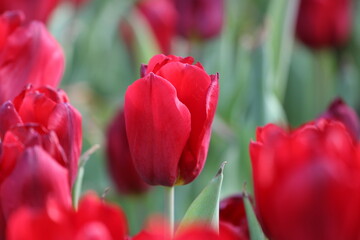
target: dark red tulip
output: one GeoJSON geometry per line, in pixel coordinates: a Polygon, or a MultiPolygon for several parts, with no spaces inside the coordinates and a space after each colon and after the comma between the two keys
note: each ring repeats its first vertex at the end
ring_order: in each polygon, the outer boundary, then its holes
{"type": "Polygon", "coordinates": [[[322,118],[336,120],[342,122],[345,126],[355,141],[359,140],[360,134],[360,121],[358,116],[357,113],[340,98],[337,98],[331,103],[326,112],[325,112],[319,117],[322,118]]]}
{"type": "Polygon", "coordinates": [[[48,199],[47,204],[42,210],[36,212],[27,208],[23,208],[17,211],[11,218],[8,225],[7,232],[7,240],[58,240],[62,239],[71,240],[123,240],[127,239],[127,224],[125,216],[120,208],[116,206],[104,203],[94,194],[87,194],[80,202],[78,212],[57,202],[56,198],[52,198],[48,199]]]}
{"type": "Polygon", "coordinates": [[[232,232],[236,239],[241,240],[249,240],[250,238],[247,220],[245,208],[244,203],[244,194],[237,194],[239,195],[234,195],[222,200],[220,203],[220,234],[226,231],[232,232]]]}
{"type": "Polygon", "coordinates": [[[296,34],[299,40],[311,48],[340,47],[348,40],[351,28],[351,13],[352,5],[351,0],[300,0],[296,29],[296,34]]]}
{"type": "Polygon", "coordinates": [[[218,75],[208,75],[200,63],[193,65],[193,58],[181,58],[173,56],[156,55],[150,60],[149,65],[142,67],[143,78],[136,81],[127,89],[124,105],[126,129],[130,150],[135,168],[144,181],[152,185],[172,186],[176,184],[186,184],[191,182],[199,175],[205,163],[208,150],[211,132],[211,124],[214,116],[218,98],[218,75]]]}
{"type": "Polygon", "coordinates": [[[60,203],[70,207],[71,205],[71,201],[70,190],[68,182],[68,171],[56,161],[46,152],[39,146],[27,147],[18,158],[14,168],[11,172],[0,184],[0,198],[1,208],[5,218],[7,220],[13,212],[22,206],[25,206],[36,209],[40,209],[45,206],[47,197],[55,197],[60,203]]]}
{"type": "Polygon", "coordinates": [[[0,3],[0,14],[1,14],[6,11],[20,10],[20,11],[24,12],[25,16],[28,21],[37,20],[44,22],[47,22],[52,13],[60,2],[60,0],[1,0],[0,3]]]}
{"type": "Polygon", "coordinates": [[[0,108],[0,136],[2,140],[5,135],[6,131],[18,124],[36,124],[48,131],[53,131],[56,135],[65,155],[64,165],[69,171],[70,182],[74,183],[77,173],[79,157],[81,153],[82,139],[81,116],[77,110],[69,104],[68,98],[65,92],[61,90],[56,90],[49,87],[34,88],[29,85],[25,90],[18,95],[13,101],[9,101],[3,104],[0,108]]]}
{"type": "MultiPolygon", "coordinates": [[[[47,85],[57,87],[61,79],[64,68],[64,56],[61,48],[54,38],[50,35],[43,24],[39,22],[32,22],[28,24],[24,24],[24,16],[19,12],[7,12],[0,16],[0,104],[12,99],[21,92],[26,85],[30,83],[36,87],[47,85]]],[[[25,2],[33,2],[27,0],[25,2]]]]}
{"type": "Polygon", "coordinates": [[[178,26],[178,34],[186,38],[195,38],[206,39],[218,36],[221,32],[223,24],[224,18],[224,0],[174,0],[179,15],[178,26]]]}
{"type": "Polygon", "coordinates": [[[124,114],[122,108],[120,110],[110,124],[107,131],[107,152],[108,168],[111,174],[113,180],[119,192],[125,194],[137,194],[142,193],[148,190],[149,186],[144,182],[138,174],[133,164],[133,161],[130,152],[126,132],[124,114]]]}
{"type": "Polygon", "coordinates": [[[256,206],[259,219],[269,239],[283,240],[287,239],[298,240],[318,240],[359,239],[360,235],[359,225],[360,221],[360,146],[354,143],[346,129],[340,122],[321,120],[314,123],[309,123],[291,132],[286,131],[275,125],[270,124],[257,129],[256,141],[250,143],[250,150],[252,165],[256,206]]]}
{"type": "Polygon", "coordinates": [[[175,35],[176,31],[176,23],[178,16],[174,5],[172,0],[142,0],[137,3],[137,7],[143,15],[149,24],[161,49],[162,53],[169,54],[171,49],[171,43],[175,35]]]}
{"type": "MultiPolygon", "coordinates": [[[[143,20],[143,22],[153,35],[154,38],[155,39],[160,51],[165,54],[169,54],[171,50],[172,41],[176,34],[176,23],[178,16],[174,4],[172,0],[141,0],[136,3],[133,13],[132,13],[133,17],[143,20]]],[[[124,19],[120,23],[119,29],[121,36],[125,42],[128,47],[133,51],[136,34],[135,36],[132,21],[128,21],[124,19]]]]}

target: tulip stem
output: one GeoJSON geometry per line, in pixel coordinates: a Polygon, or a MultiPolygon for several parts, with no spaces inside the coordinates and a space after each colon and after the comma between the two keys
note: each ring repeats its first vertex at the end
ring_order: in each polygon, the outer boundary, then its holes
{"type": "Polygon", "coordinates": [[[173,186],[171,187],[166,187],[165,190],[165,214],[169,223],[169,227],[170,239],[172,239],[174,234],[174,191],[175,187],[173,186]]]}

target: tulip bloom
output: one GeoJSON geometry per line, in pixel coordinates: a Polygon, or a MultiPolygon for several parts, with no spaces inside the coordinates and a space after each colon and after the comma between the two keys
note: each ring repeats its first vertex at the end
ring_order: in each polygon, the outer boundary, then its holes
{"type": "Polygon", "coordinates": [[[124,114],[122,108],[120,110],[112,121],[108,128],[107,133],[107,152],[108,168],[115,184],[119,192],[125,194],[137,194],[142,193],[148,190],[149,186],[144,182],[138,174],[133,164],[133,161],[130,153],[128,141],[126,133],[125,122],[124,114]]]}
{"type": "MultiPolygon", "coordinates": [[[[30,83],[36,87],[47,85],[57,87],[61,79],[64,68],[64,56],[61,48],[54,38],[50,35],[43,24],[39,22],[32,22],[28,24],[24,24],[24,17],[22,13],[18,12],[6,12],[0,16],[0,104],[12,99],[21,92],[26,85],[30,83]]],[[[25,0],[30,4],[33,9],[36,9],[31,1],[25,0]]],[[[18,2],[14,0],[8,0],[11,2],[18,2]]]]}
{"type": "Polygon", "coordinates": [[[60,1],[61,0],[35,0],[37,1],[31,0],[1,0],[0,3],[0,13],[11,10],[19,10],[23,12],[29,21],[34,20],[38,20],[43,22],[47,22],[48,19],[51,15],[60,1]]]}
{"type": "Polygon", "coordinates": [[[68,98],[65,92],[61,90],[56,90],[49,87],[34,88],[29,86],[12,101],[8,101],[0,107],[0,136],[3,140],[7,131],[17,125],[26,124],[33,124],[37,125],[45,131],[50,132],[51,130],[55,134],[62,149],[63,155],[54,158],[59,159],[65,159],[57,161],[69,170],[69,182],[74,183],[77,174],[78,162],[81,151],[82,140],[81,117],[79,112],[69,104],[68,98]]]}
{"type": "Polygon", "coordinates": [[[336,120],[342,122],[345,126],[351,135],[354,140],[356,141],[359,139],[360,135],[360,121],[358,116],[356,112],[341,99],[337,98],[331,103],[326,112],[325,112],[319,117],[322,118],[336,120]]]}
{"type": "Polygon", "coordinates": [[[1,210],[5,219],[7,220],[15,210],[22,206],[26,206],[33,209],[42,209],[46,204],[46,199],[50,196],[55,198],[62,204],[71,207],[71,201],[70,190],[68,182],[68,174],[67,170],[51,157],[44,149],[39,146],[33,146],[25,149],[19,157],[15,166],[11,173],[0,183],[0,198],[1,210]]]}
{"type": "Polygon", "coordinates": [[[250,238],[245,208],[244,203],[244,196],[241,194],[237,195],[234,195],[222,200],[220,203],[220,210],[219,214],[220,218],[220,232],[221,236],[224,232],[231,232],[235,239],[242,240],[249,240],[250,238]]]}
{"type": "Polygon", "coordinates": [[[60,239],[75,240],[85,239],[102,240],[123,240],[127,239],[127,224],[125,216],[121,209],[116,206],[103,203],[98,197],[93,194],[88,194],[80,200],[78,212],[69,207],[61,205],[55,198],[49,198],[46,206],[40,211],[35,212],[27,208],[22,208],[13,215],[9,221],[7,232],[7,240],[56,240],[60,239]]]}
{"type": "Polygon", "coordinates": [[[354,143],[344,126],[338,122],[321,120],[314,123],[309,123],[291,132],[285,131],[275,125],[270,124],[257,129],[256,141],[250,143],[250,150],[253,174],[255,197],[258,216],[264,231],[270,239],[283,240],[287,239],[298,240],[302,239],[317,240],[359,239],[360,235],[359,225],[360,221],[360,146],[354,143]]]}
{"type": "Polygon", "coordinates": [[[339,47],[343,45],[349,38],[351,27],[351,0],[300,0],[296,29],[296,34],[299,40],[300,40],[306,45],[312,48],[339,47]]]}
{"type": "Polygon", "coordinates": [[[218,75],[208,75],[199,63],[192,65],[193,61],[192,57],[182,58],[173,56],[155,55],[147,65],[142,66],[142,78],[134,82],[126,91],[124,108],[126,129],[130,150],[134,165],[139,174],[147,184],[170,186],[189,183],[195,179],[201,171],[205,163],[211,134],[211,124],[214,116],[218,98],[218,75]]]}
{"type": "Polygon", "coordinates": [[[224,0],[174,0],[176,8],[180,17],[178,21],[178,34],[186,38],[193,38],[208,39],[219,35],[222,29],[224,16],[224,0]]]}

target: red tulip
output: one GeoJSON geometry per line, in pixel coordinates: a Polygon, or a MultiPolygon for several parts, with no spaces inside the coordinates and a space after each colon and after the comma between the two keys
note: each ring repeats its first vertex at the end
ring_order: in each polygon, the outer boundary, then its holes
{"type": "Polygon", "coordinates": [[[26,17],[29,21],[34,20],[38,20],[43,22],[47,22],[48,18],[49,18],[56,7],[59,4],[60,0],[1,0],[0,3],[0,14],[6,11],[13,10],[19,10],[25,13],[26,17]]]}
{"type": "Polygon", "coordinates": [[[130,150],[135,168],[144,181],[152,185],[172,186],[176,184],[187,184],[194,180],[200,173],[205,163],[211,134],[211,124],[214,116],[218,98],[218,75],[208,75],[200,64],[192,65],[193,58],[181,58],[173,56],[156,55],[150,60],[149,65],[142,67],[143,78],[136,81],[127,89],[124,106],[126,127],[130,150]]]}
{"type": "Polygon", "coordinates": [[[240,194],[238,195],[234,195],[222,200],[220,203],[220,234],[226,231],[232,232],[232,233],[236,239],[241,240],[249,240],[250,238],[247,220],[244,204],[244,195],[240,194]]]}
{"type": "Polygon", "coordinates": [[[73,183],[77,174],[78,162],[81,151],[82,140],[81,117],[79,112],[69,104],[69,101],[65,92],[61,90],[55,90],[49,87],[34,88],[29,86],[11,102],[9,101],[3,104],[0,108],[0,137],[3,139],[7,131],[18,124],[36,124],[38,125],[47,131],[53,131],[56,135],[65,155],[65,161],[58,161],[63,164],[69,171],[70,182],[73,183]]]}
{"type": "Polygon", "coordinates": [[[351,135],[354,140],[356,141],[359,139],[360,135],[360,121],[358,116],[356,112],[350,107],[342,100],[342,99],[338,98],[331,103],[326,112],[325,112],[319,117],[322,118],[336,120],[342,122],[345,126],[351,135]]]}
{"type": "Polygon", "coordinates": [[[163,53],[170,54],[171,47],[171,43],[175,35],[177,15],[174,4],[173,4],[172,0],[142,0],[137,3],[137,7],[143,15],[149,24],[163,53]]]}
{"type": "Polygon", "coordinates": [[[160,240],[158,239],[165,240],[197,240],[201,239],[212,240],[237,240],[231,235],[226,235],[224,234],[220,235],[207,225],[201,224],[202,223],[194,224],[190,225],[175,234],[174,238],[169,237],[169,231],[166,224],[160,222],[156,222],[156,219],[153,219],[151,224],[146,229],[142,231],[132,238],[132,240],[160,240]]]}
{"type": "Polygon", "coordinates": [[[63,204],[70,207],[71,205],[71,201],[70,190],[68,182],[68,173],[66,169],[58,163],[46,152],[39,146],[33,146],[25,149],[19,157],[13,170],[0,184],[0,198],[1,208],[5,218],[8,219],[13,212],[21,206],[25,206],[37,209],[43,208],[46,204],[47,197],[53,197],[63,204]]]}
{"type": "Polygon", "coordinates": [[[107,133],[107,157],[109,170],[116,186],[118,191],[125,194],[138,194],[147,191],[149,187],[141,178],[138,174],[133,164],[133,161],[130,152],[126,133],[125,124],[124,114],[122,108],[120,110],[112,121],[108,128],[107,133]]]}
{"type": "Polygon", "coordinates": [[[61,79],[64,67],[64,56],[61,48],[54,38],[50,35],[43,24],[38,22],[32,22],[28,24],[24,24],[24,16],[19,12],[7,12],[0,16],[0,104],[13,98],[20,93],[25,86],[30,83],[36,87],[47,85],[57,87],[61,79]]]}
{"type": "Polygon", "coordinates": [[[174,0],[179,15],[178,26],[178,34],[186,38],[195,38],[206,39],[218,36],[222,29],[224,18],[224,0],[174,0]]]}
{"type": "Polygon", "coordinates": [[[312,48],[335,47],[342,46],[349,38],[351,27],[351,0],[300,0],[296,29],[296,35],[302,42],[312,48]]]}
{"type": "Polygon", "coordinates": [[[255,196],[259,219],[265,232],[270,239],[312,240],[359,239],[360,235],[359,225],[360,221],[360,147],[353,142],[349,134],[341,123],[321,120],[315,123],[309,123],[292,132],[287,132],[274,125],[270,124],[257,130],[256,141],[250,143],[250,151],[252,164],[255,196]]]}
{"type": "Polygon", "coordinates": [[[62,239],[71,240],[123,240],[127,239],[127,225],[125,216],[120,208],[116,206],[103,203],[99,198],[92,194],[87,194],[80,202],[78,212],[73,209],[62,205],[58,202],[50,198],[47,202],[47,206],[41,211],[35,212],[27,208],[23,208],[16,212],[11,218],[8,225],[7,232],[7,240],[58,240],[62,239]]]}

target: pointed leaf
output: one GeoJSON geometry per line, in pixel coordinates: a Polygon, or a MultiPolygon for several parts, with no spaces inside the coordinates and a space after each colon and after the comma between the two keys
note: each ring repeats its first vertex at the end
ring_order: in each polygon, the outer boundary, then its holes
{"type": "Polygon", "coordinates": [[[250,236],[251,240],[265,240],[266,238],[262,230],[254,212],[254,210],[251,203],[250,202],[248,197],[246,197],[245,199],[244,197],[244,202],[246,213],[248,223],[250,234],[250,236]]]}
{"type": "Polygon", "coordinates": [[[179,232],[185,227],[195,222],[200,222],[204,224],[207,224],[211,226],[217,231],[219,230],[219,204],[221,188],[223,180],[223,170],[226,163],[225,161],[221,166],[217,174],[211,181],[202,191],[192,203],[185,214],[176,232],[179,232]]]}

